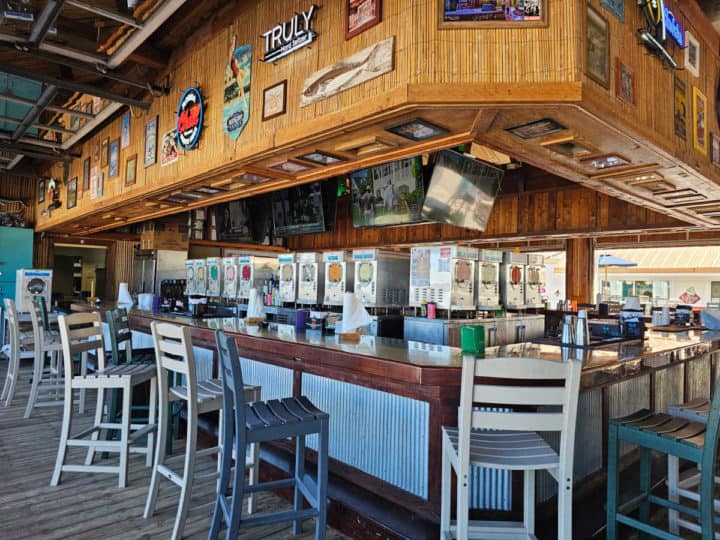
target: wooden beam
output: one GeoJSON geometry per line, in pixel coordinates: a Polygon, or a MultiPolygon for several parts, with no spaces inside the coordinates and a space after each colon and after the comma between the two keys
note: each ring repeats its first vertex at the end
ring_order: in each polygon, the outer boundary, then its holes
{"type": "Polygon", "coordinates": [[[594,241],[590,238],[571,238],[566,241],[566,298],[572,299],[580,303],[594,303],[593,295],[594,273],[594,241]]]}

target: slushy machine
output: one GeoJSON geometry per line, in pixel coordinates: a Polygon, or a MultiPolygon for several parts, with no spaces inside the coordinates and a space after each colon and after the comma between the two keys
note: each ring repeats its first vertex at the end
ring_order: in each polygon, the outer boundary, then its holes
{"type": "Polygon", "coordinates": [[[295,303],[297,299],[297,267],[294,254],[283,254],[278,256],[278,271],[279,283],[278,287],[279,293],[279,300],[283,303],[295,303]]]}
{"type": "Polygon", "coordinates": [[[343,302],[344,292],[353,292],[354,280],[354,267],[352,263],[352,258],[350,252],[336,251],[334,252],[326,252],[323,254],[324,268],[324,304],[330,306],[342,306],[343,302]]]}
{"type": "Polygon", "coordinates": [[[453,310],[475,310],[475,268],[479,251],[475,248],[456,246],[412,247],[410,266],[410,306],[419,307],[424,303],[432,302],[436,304],[438,309],[453,310]]]}
{"type": "Polygon", "coordinates": [[[366,307],[395,307],[407,305],[408,300],[408,294],[410,259],[408,254],[374,249],[353,250],[353,260],[355,264],[355,294],[366,307]]]}
{"type": "Polygon", "coordinates": [[[477,306],[479,310],[494,310],[500,308],[500,269],[503,258],[503,252],[496,250],[481,249],[479,252],[478,275],[477,298],[477,306]]]}
{"type": "Polygon", "coordinates": [[[546,270],[544,264],[544,259],[543,255],[535,254],[527,254],[527,264],[525,276],[525,303],[527,308],[537,308],[544,307],[543,297],[543,293],[546,283],[546,270]]]}
{"type": "Polygon", "coordinates": [[[251,289],[255,288],[261,293],[265,284],[275,277],[278,267],[277,259],[271,257],[251,256],[243,256],[237,258],[237,298],[248,301],[251,289]]]}
{"type": "Polygon", "coordinates": [[[299,253],[297,256],[297,270],[298,278],[297,301],[299,304],[310,305],[320,305],[324,299],[323,289],[325,282],[325,266],[322,262],[320,255],[316,253],[299,253]]]}
{"type": "Polygon", "coordinates": [[[222,266],[222,259],[217,257],[208,257],[206,260],[207,288],[207,297],[220,298],[221,296],[223,283],[222,266]]]}
{"type": "Polygon", "coordinates": [[[525,309],[525,285],[526,255],[518,253],[503,252],[503,263],[500,274],[500,281],[501,299],[503,304],[506,309],[525,309]]]}
{"type": "Polygon", "coordinates": [[[53,270],[49,269],[16,269],[15,294],[16,310],[21,313],[30,312],[32,305],[32,298],[39,295],[45,299],[46,306],[50,309],[51,304],[52,282],[53,270]]]}
{"type": "Polygon", "coordinates": [[[233,300],[237,298],[238,288],[238,257],[226,257],[222,259],[223,279],[223,297],[229,300],[233,300]]]}

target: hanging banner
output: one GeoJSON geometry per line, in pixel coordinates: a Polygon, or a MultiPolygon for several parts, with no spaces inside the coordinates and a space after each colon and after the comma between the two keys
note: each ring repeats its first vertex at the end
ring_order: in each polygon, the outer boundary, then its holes
{"type": "Polygon", "coordinates": [[[223,131],[236,141],[249,120],[250,92],[252,53],[251,45],[245,45],[235,48],[233,39],[233,50],[225,69],[224,80],[223,131]]]}

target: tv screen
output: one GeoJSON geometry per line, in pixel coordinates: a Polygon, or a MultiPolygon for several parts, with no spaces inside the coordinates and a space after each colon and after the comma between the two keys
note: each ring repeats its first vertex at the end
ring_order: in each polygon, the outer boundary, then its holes
{"type": "Polygon", "coordinates": [[[272,217],[276,236],[285,236],[325,232],[325,222],[323,208],[322,186],[320,182],[314,182],[278,191],[272,192],[272,217]]]}
{"type": "Polygon", "coordinates": [[[423,170],[421,158],[417,157],[400,160],[356,171],[350,174],[351,186],[353,227],[372,227],[413,223],[422,221],[421,212],[424,194],[423,181],[423,170]]]}
{"type": "Polygon", "coordinates": [[[422,210],[422,217],[429,220],[477,230],[484,231],[503,177],[503,171],[473,158],[450,150],[443,150],[438,153],[422,210]]]}
{"type": "Polygon", "coordinates": [[[269,237],[272,229],[271,212],[271,201],[269,195],[262,195],[229,202],[218,205],[216,210],[217,220],[217,235],[219,241],[247,243],[260,243],[269,242],[269,237]]]}

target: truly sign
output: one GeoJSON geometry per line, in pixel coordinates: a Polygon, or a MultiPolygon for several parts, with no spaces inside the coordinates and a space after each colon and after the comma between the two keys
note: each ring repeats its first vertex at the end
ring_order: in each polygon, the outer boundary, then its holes
{"type": "Polygon", "coordinates": [[[308,10],[296,15],[288,21],[279,24],[262,34],[265,41],[265,53],[263,61],[269,63],[274,62],[288,55],[293,52],[310,44],[317,37],[317,33],[312,30],[313,17],[318,6],[313,3],[308,10]]]}

